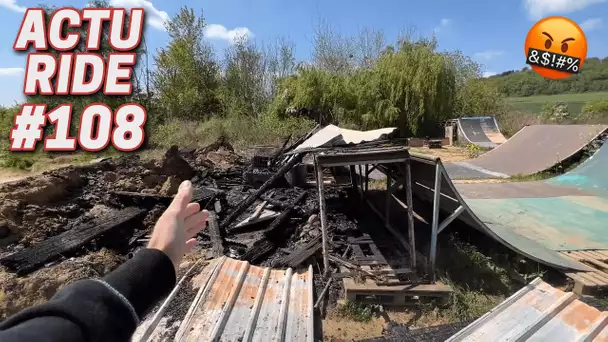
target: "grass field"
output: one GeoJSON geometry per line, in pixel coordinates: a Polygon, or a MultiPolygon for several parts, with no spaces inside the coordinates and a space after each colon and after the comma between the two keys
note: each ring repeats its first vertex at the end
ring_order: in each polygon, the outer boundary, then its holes
{"type": "Polygon", "coordinates": [[[593,93],[563,94],[556,95],[521,97],[516,97],[508,98],[508,103],[512,105],[516,108],[531,113],[539,113],[542,111],[542,107],[547,103],[564,102],[568,104],[569,112],[573,114],[579,114],[581,111],[584,104],[589,101],[608,99],[608,92],[597,92],[593,93]]]}

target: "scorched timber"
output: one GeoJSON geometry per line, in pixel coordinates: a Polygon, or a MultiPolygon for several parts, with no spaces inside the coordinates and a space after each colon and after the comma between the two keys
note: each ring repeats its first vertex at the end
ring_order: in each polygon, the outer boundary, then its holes
{"type": "Polygon", "coordinates": [[[212,252],[214,257],[219,257],[223,255],[224,251],[224,247],[222,238],[217,219],[215,212],[210,212],[208,219],[208,225],[209,233],[212,244],[212,252]]]}
{"type": "Polygon", "coordinates": [[[318,252],[321,247],[321,237],[319,236],[292,252],[288,255],[279,259],[275,260],[272,265],[274,267],[281,267],[285,266],[293,268],[297,267],[304,262],[313,255],[318,252]]]}
{"type": "Polygon", "coordinates": [[[114,229],[129,223],[143,215],[146,210],[134,207],[128,207],[74,228],[59,235],[48,239],[39,244],[8,256],[0,260],[0,263],[10,269],[16,270],[18,275],[26,274],[30,272],[65,253],[69,252],[83,246],[95,238],[114,229]]]}
{"type": "Polygon", "coordinates": [[[220,228],[228,230],[228,226],[251,205],[278,180],[282,177],[298,163],[301,159],[302,154],[296,154],[290,161],[284,165],[269,179],[265,183],[260,186],[261,187],[238,204],[236,208],[224,219],[220,226],[220,228]]]}
{"type": "MultiPolygon", "coordinates": [[[[121,202],[126,202],[134,204],[138,204],[152,206],[158,203],[168,205],[172,202],[174,196],[167,196],[155,194],[148,194],[135,192],[115,191],[111,193],[122,201],[121,202]]],[[[206,205],[218,195],[220,191],[204,188],[200,189],[194,189],[192,202],[198,203],[202,206],[206,205]]]]}
{"type": "Polygon", "coordinates": [[[289,208],[285,210],[277,217],[273,221],[266,230],[265,237],[257,241],[241,256],[241,260],[246,260],[250,262],[255,262],[264,256],[277,248],[276,243],[270,240],[269,237],[274,240],[278,240],[286,238],[287,231],[279,229],[285,221],[287,221],[294,207],[304,200],[307,194],[306,192],[302,192],[295,200],[289,208]]]}

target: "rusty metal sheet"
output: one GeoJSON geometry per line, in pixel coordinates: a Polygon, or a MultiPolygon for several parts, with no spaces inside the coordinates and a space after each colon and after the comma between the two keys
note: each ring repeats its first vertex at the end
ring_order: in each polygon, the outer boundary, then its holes
{"type": "Polygon", "coordinates": [[[314,334],[313,293],[313,279],[311,265],[306,272],[298,273],[291,269],[281,270],[252,266],[248,262],[222,257],[213,270],[195,298],[176,336],[175,341],[313,341],[314,334]]]}
{"type": "Polygon", "coordinates": [[[481,169],[494,173],[503,174],[510,176],[519,175],[529,175],[544,171],[575,154],[608,129],[607,125],[534,125],[525,127],[504,143],[475,159],[465,161],[458,164],[459,168],[450,169],[450,176],[455,179],[468,177],[462,168],[473,169],[469,173],[475,174],[483,178],[488,178],[479,175],[481,169]]]}
{"type": "Polygon", "coordinates": [[[548,341],[556,342],[565,341],[605,341],[608,334],[608,312],[602,312],[578,300],[573,293],[566,293],[548,284],[537,278],[483,316],[447,340],[451,342],[462,341],[548,341]]]}

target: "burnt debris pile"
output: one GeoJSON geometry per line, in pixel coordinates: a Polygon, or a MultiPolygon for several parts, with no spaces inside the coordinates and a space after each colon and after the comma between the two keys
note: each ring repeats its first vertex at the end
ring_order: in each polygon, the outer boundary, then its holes
{"type": "MultiPolygon", "coordinates": [[[[262,152],[258,151],[248,160],[236,154],[231,145],[222,139],[202,149],[179,149],[173,146],[158,160],[143,161],[134,155],[96,161],[88,165],[68,167],[18,181],[0,185],[0,262],[8,271],[23,275],[69,258],[78,257],[106,248],[120,255],[128,256],[146,245],[155,222],[171,201],[182,181],[191,180],[195,188],[194,200],[211,213],[208,225],[198,236],[199,246],[209,258],[224,255],[262,265],[280,268],[297,268],[318,259],[322,246],[318,198],[315,182],[306,179],[306,174],[312,174],[300,155],[281,155],[287,147],[262,152]]],[[[346,241],[346,236],[356,236],[357,228],[348,214],[347,188],[329,188],[326,194],[330,227],[329,235],[333,253],[342,254],[345,245],[332,241],[346,241]]]]}

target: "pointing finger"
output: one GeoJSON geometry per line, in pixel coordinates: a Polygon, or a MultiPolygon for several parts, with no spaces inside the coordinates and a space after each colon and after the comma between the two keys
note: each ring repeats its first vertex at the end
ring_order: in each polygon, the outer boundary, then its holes
{"type": "Polygon", "coordinates": [[[175,196],[169,208],[177,211],[181,213],[185,210],[187,205],[191,202],[192,196],[192,185],[190,181],[186,180],[180,184],[178,192],[175,196]]]}

